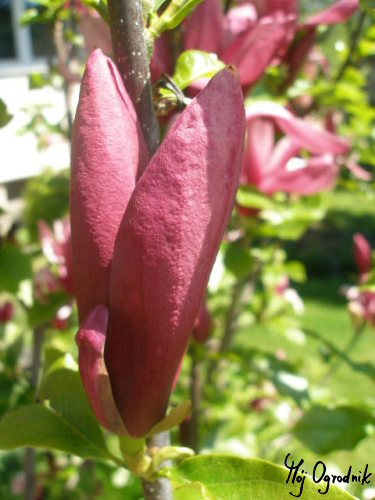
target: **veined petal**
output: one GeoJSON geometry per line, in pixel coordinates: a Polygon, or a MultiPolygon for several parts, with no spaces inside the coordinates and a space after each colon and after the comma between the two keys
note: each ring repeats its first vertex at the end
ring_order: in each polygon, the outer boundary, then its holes
{"type": "Polygon", "coordinates": [[[80,321],[98,304],[108,305],[109,269],[112,258],[114,243],[120,222],[135,185],[136,178],[148,163],[148,157],[141,133],[136,123],[136,115],[129,98],[126,93],[115,65],[97,49],[90,56],[82,82],[80,98],[72,134],[71,210],[72,245],[74,278],[80,321]]]}
{"type": "Polygon", "coordinates": [[[295,20],[295,16],[287,16],[277,13],[272,16],[262,18],[254,27],[249,29],[235,40],[224,52],[220,57],[225,63],[234,65],[240,73],[242,85],[251,85],[257,81],[262,75],[265,69],[278,51],[281,45],[286,38],[295,20]]]}
{"type": "Polygon", "coordinates": [[[110,319],[105,349],[105,359],[116,403],[126,427],[133,436],[138,437],[146,434],[165,414],[173,380],[187,344],[219,245],[231,213],[237,188],[243,149],[245,124],[242,94],[237,73],[231,68],[226,68],[217,74],[205,88],[190,104],[176,121],[138,183],[130,200],[118,233],[111,270],[110,295],[110,319]]]}
{"type": "Polygon", "coordinates": [[[87,315],[76,336],[79,353],[78,359],[80,375],[91,407],[96,417],[102,426],[115,434],[128,435],[113,398],[111,387],[103,356],[104,347],[108,322],[108,311],[107,307],[99,305],[87,315]]]}
{"type": "Polygon", "coordinates": [[[297,139],[301,142],[301,146],[306,148],[313,153],[318,154],[330,153],[335,154],[344,154],[348,153],[350,149],[348,144],[344,140],[333,134],[325,130],[314,127],[308,122],[299,118],[294,115],[284,107],[276,103],[268,101],[257,101],[246,109],[246,121],[248,122],[257,118],[261,117],[273,119],[286,135],[287,134],[297,139]]]}
{"type": "Polygon", "coordinates": [[[320,24],[332,24],[340,22],[344,22],[348,20],[359,7],[359,0],[339,0],[327,8],[322,11],[315,14],[307,18],[301,27],[312,27],[316,26],[320,24]]]}

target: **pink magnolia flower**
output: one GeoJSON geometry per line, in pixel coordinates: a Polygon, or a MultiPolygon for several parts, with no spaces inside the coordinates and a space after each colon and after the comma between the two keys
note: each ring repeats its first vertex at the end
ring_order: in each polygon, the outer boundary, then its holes
{"type": "MultiPolygon", "coordinates": [[[[248,88],[256,82],[262,75],[265,69],[294,31],[294,26],[296,19],[295,14],[287,14],[280,10],[269,12],[264,16],[259,18],[253,5],[244,4],[233,8],[224,16],[221,0],[204,0],[193,12],[184,24],[184,33],[183,38],[184,50],[195,49],[216,53],[221,60],[228,64],[233,64],[240,73],[242,86],[248,88]]],[[[195,87],[199,89],[205,85],[206,79],[195,82],[195,87]]]]}
{"type": "Polygon", "coordinates": [[[57,265],[58,273],[58,283],[68,295],[74,295],[72,267],[71,236],[70,224],[69,217],[66,217],[62,220],[56,220],[53,224],[53,232],[43,220],[38,221],[38,229],[43,253],[50,264],[57,265]]]}
{"type": "MultiPolygon", "coordinates": [[[[341,288],[348,301],[349,299],[348,309],[355,323],[361,325],[365,320],[370,326],[375,326],[375,292],[369,289],[362,289],[358,286],[345,286],[341,288]]],[[[365,285],[368,278],[368,274],[371,269],[371,256],[372,250],[370,245],[366,238],[360,233],[355,233],[353,237],[353,250],[354,260],[359,272],[359,284],[363,286],[365,285]]]]}
{"type": "Polygon", "coordinates": [[[58,277],[54,274],[53,274],[51,270],[45,267],[36,272],[33,278],[33,289],[34,295],[39,302],[46,304],[48,303],[48,295],[56,292],[61,289],[58,277]]]}
{"type": "Polygon", "coordinates": [[[12,303],[8,301],[6,301],[1,304],[0,305],[0,323],[5,323],[11,320],[13,316],[14,312],[14,307],[12,303]]]}
{"type": "MultiPolygon", "coordinates": [[[[287,14],[280,10],[269,12],[266,16],[260,17],[254,5],[247,3],[233,8],[225,15],[221,0],[204,0],[183,23],[183,49],[188,51],[192,49],[215,53],[227,64],[234,64],[240,73],[242,86],[246,89],[257,81],[280,48],[285,40],[289,39],[293,31],[296,18],[295,14],[287,14]]],[[[170,52],[165,39],[163,41],[159,38],[156,42],[151,67],[153,78],[157,79],[162,72],[169,73],[171,66],[171,59],[170,52]]],[[[202,79],[194,82],[193,88],[200,91],[207,83],[209,79],[202,79]]]]}
{"type": "Polygon", "coordinates": [[[80,326],[77,336],[80,372],[91,405],[98,419],[105,428],[120,434],[128,432],[134,437],[144,436],[164,417],[174,379],[188,342],[216,253],[232,210],[241,164],[245,126],[242,94],[237,76],[230,67],[222,70],[185,110],[176,121],[153,158],[149,160],[132,105],[114,64],[97,49],[89,58],[82,84],[80,99],[73,131],[71,193],[73,262],[80,326]]]}
{"type": "Polygon", "coordinates": [[[353,319],[356,324],[366,322],[371,326],[375,326],[375,293],[369,290],[362,291],[356,286],[352,286],[350,287],[346,287],[344,290],[346,298],[349,300],[348,309],[353,319]]]}
{"type": "Polygon", "coordinates": [[[353,250],[354,260],[358,270],[360,274],[360,281],[362,282],[366,281],[368,273],[371,268],[371,258],[372,250],[370,245],[367,239],[360,233],[355,233],[353,237],[353,250]]]}
{"type": "Polygon", "coordinates": [[[266,194],[272,194],[277,191],[302,195],[311,195],[332,186],[338,173],[338,168],[335,162],[335,155],[348,153],[349,147],[347,143],[340,138],[325,130],[314,127],[307,122],[295,116],[285,108],[275,103],[258,101],[249,107],[246,112],[247,135],[241,175],[241,183],[253,185],[266,194]],[[313,155],[308,158],[303,158],[298,156],[302,149],[307,149],[313,155]],[[275,141],[276,127],[286,134],[282,139],[275,141]]]}

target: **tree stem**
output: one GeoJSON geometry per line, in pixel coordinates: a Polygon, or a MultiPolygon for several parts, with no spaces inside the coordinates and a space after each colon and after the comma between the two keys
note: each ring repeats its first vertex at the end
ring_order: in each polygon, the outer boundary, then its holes
{"type": "Polygon", "coordinates": [[[112,43],[116,64],[136,111],[140,125],[150,156],[154,154],[158,146],[159,140],[159,132],[158,123],[154,113],[151,90],[150,71],[143,26],[142,5],[141,0],[108,0],[108,6],[112,43]]]}
{"type": "MultiPolygon", "coordinates": [[[[238,306],[241,296],[243,289],[244,283],[241,281],[237,281],[233,287],[232,294],[231,302],[228,310],[226,315],[223,336],[222,336],[218,350],[220,353],[225,351],[229,346],[231,342],[236,326],[236,322],[238,314],[238,306]]],[[[206,381],[207,385],[210,385],[212,382],[212,377],[214,372],[217,365],[217,360],[212,360],[208,367],[206,381]]]]}
{"type": "MultiPolygon", "coordinates": [[[[162,478],[155,481],[147,481],[144,479],[142,479],[142,486],[145,500],[172,500],[172,489],[170,481],[167,479],[162,478]]],[[[171,445],[170,434],[169,430],[164,432],[160,433],[153,436],[147,440],[147,446],[149,450],[155,447],[160,448],[171,445]]],[[[160,468],[161,467],[172,466],[171,461],[166,461],[161,464],[160,468]]]]}

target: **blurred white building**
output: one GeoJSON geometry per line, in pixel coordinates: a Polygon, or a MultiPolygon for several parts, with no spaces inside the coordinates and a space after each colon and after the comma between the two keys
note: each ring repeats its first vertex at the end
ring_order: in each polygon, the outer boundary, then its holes
{"type": "MultiPolygon", "coordinates": [[[[36,107],[42,106],[42,114],[50,124],[56,125],[62,123],[66,125],[67,115],[66,97],[63,90],[57,90],[50,86],[31,90],[29,86],[29,76],[34,73],[46,75],[49,71],[49,62],[55,58],[53,41],[48,27],[40,24],[24,27],[20,26],[19,19],[25,9],[34,5],[23,0],[0,0],[0,99],[5,103],[7,110],[13,117],[7,125],[0,129],[0,207],[8,212],[19,211],[22,203],[19,197],[20,190],[25,180],[40,173],[47,168],[59,170],[68,167],[70,163],[70,146],[68,141],[56,133],[45,140],[49,147],[38,149],[38,138],[32,129],[21,135],[20,131],[31,122],[36,107]]],[[[71,95],[71,107],[74,111],[78,97],[79,88],[77,84],[71,95]]]]}

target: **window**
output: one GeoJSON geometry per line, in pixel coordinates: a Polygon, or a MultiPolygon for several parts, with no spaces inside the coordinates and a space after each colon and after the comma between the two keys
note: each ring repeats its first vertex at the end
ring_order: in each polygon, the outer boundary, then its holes
{"type": "Polygon", "coordinates": [[[26,3],[26,0],[0,0],[0,76],[13,76],[27,74],[31,72],[45,72],[47,69],[47,59],[54,55],[54,49],[49,26],[42,24],[35,24],[24,27],[19,24],[19,20],[26,7],[37,6],[30,3],[26,3]]]}

